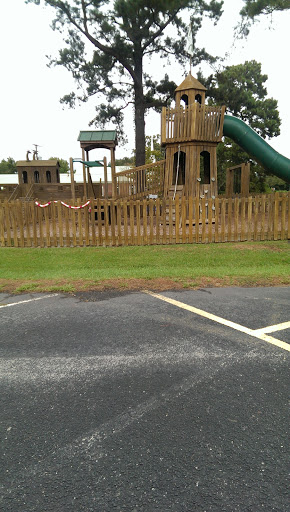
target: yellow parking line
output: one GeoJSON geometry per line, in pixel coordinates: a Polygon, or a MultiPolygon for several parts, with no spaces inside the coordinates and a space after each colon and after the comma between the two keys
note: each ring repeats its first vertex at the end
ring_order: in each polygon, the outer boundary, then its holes
{"type": "Polygon", "coordinates": [[[267,342],[285,350],[290,352],[290,345],[284,342],[272,337],[267,335],[264,331],[261,333],[257,330],[253,330],[231,321],[225,319],[202,310],[170,298],[163,295],[159,294],[149,291],[144,291],[149,295],[172,305],[191,312],[200,316],[204,317],[213,321],[231,328],[244,333],[248,335],[259,339],[267,342]]]}

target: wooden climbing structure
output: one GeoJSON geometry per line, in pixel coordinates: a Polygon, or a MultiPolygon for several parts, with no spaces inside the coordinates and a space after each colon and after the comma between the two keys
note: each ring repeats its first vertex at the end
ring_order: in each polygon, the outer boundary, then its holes
{"type": "Polygon", "coordinates": [[[205,96],[206,88],[195,78],[190,73],[175,91],[175,108],[163,108],[161,118],[161,143],[165,150],[166,158],[162,161],[124,171],[115,175],[115,197],[147,198],[154,194],[166,199],[170,197],[174,199],[177,195],[181,198],[197,198],[209,200],[214,200],[218,194],[217,171],[217,162],[216,151],[218,143],[222,141],[225,107],[205,106],[205,96]]]}
{"type": "Polygon", "coordinates": [[[225,107],[205,106],[205,94],[206,88],[189,73],[182,83],[175,91],[175,108],[163,108],[161,124],[161,143],[166,149],[166,159],[164,189],[164,196],[176,195],[178,189],[178,194],[187,198],[196,197],[215,198],[218,192],[217,183],[217,164],[216,151],[218,143],[222,141],[225,107]]]}

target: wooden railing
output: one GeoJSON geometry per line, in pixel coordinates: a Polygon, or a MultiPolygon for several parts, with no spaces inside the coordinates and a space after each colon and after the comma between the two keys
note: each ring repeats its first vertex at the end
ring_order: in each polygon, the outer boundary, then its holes
{"type": "Polygon", "coordinates": [[[177,142],[196,141],[220,142],[223,134],[223,126],[225,107],[214,107],[203,105],[197,103],[192,105],[173,109],[164,107],[162,110],[161,131],[161,144],[177,142]]]}
{"type": "Polygon", "coordinates": [[[130,169],[115,174],[116,183],[115,184],[116,198],[121,198],[136,199],[147,198],[151,195],[155,195],[162,194],[164,189],[165,160],[164,160],[130,169]]]}
{"type": "MultiPolygon", "coordinates": [[[[290,240],[290,193],[274,194],[243,198],[190,199],[186,200],[185,197],[173,199],[115,200],[92,199],[90,204],[77,210],[63,206],[61,202],[51,203],[48,207],[41,208],[33,203],[21,203],[20,201],[0,203],[0,247],[57,247],[143,245],[164,244],[259,241],[270,240],[290,240]]],[[[78,200],[77,205],[82,204],[78,200]]]]}
{"type": "Polygon", "coordinates": [[[34,184],[31,184],[31,185],[27,192],[25,196],[25,201],[29,201],[33,200],[34,194],[34,184]]]}
{"type": "Polygon", "coordinates": [[[12,201],[17,199],[18,196],[20,191],[20,187],[18,183],[15,188],[11,194],[8,199],[8,201],[12,201]]]}

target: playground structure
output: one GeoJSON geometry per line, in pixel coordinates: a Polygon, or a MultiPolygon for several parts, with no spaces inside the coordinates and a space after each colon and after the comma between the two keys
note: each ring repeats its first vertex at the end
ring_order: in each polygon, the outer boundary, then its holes
{"type": "Polygon", "coordinates": [[[279,154],[241,120],[225,114],[225,107],[205,105],[205,87],[190,74],[175,91],[175,104],[173,108],[163,108],[161,115],[161,143],[165,151],[165,159],[145,165],[116,172],[115,157],[117,138],[115,130],[81,131],[78,138],[82,153],[81,158],[70,159],[70,184],[59,183],[59,163],[55,160],[42,161],[36,159],[17,162],[19,184],[4,194],[0,195],[0,220],[0,247],[50,247],[140,245],[186,243],[238,242],[242,241],[285,240],[290,239],[290,193],[251,196],[249,192],[250,165],[245,163],[227,169],[225,196],[218,196],[217,146],[225,135],[237,143],[267,170],[290,183],[290,160],[279,154]],[[90,151],[101,148],[110,151],[110,163],[90,160],[90,151]],[[91,172],[93,167],[103,167],[104,181],[93,182],[91,172]],[[76,183],[74,177],[74,166],[77,162],[82,165],[83,175],[82,183],[76,183]],[[108,178],[109,164],[111,168],[111,182],[108,178]]]}
{"type": "MultiPolygon", "coordinates": [[[[173,108],[163,108],[161,116],[161,143],[165,151],[165,159],[138,167],[116,172],[115,163],[115,151],[117,144],[117,136],[115,130],[91,131],[81,131],[78,138],[82,153],[81,159],[70,159],[70,184],[61,184],[59,177],[59,163],[55,160],[37,160],[37,153],[30,162],[28,152],[26,161],[17,162],[19,183],[11,188],[7,187],[6,197],[1,190],[0,199],[11,200],[19,199],[28,201],[34,199],[49,201],[59,199],[85,200],[102,198],[106,199],[141,200],[151,198],[181,198],[205,199],[207,209],[210,201],[214,201],[218,194],[217,145],[222,142],[223,136],[230,137],[267,170],[290,183],[290,160],[278,153],[248,126],[241,120],[225,114],[225,106],[209,106],[205,104],[206,88],[189,73],[184,80],[175,90],[175,104],[173,108]],[[106,156],[103,163],[89,160],[90,150],[101,148],[110,150],[111,170],[111,183],[108,179],[107,172],[108,166],[106,156]],[[104,182],[93,183],[90,168],[103,165],[104,171],[104,182]],[[79,161],[83,167],[83,183],[75,183],[73,164],[79,161]]],[[[238,193],[241,197],[249,196],[249,163],[227,169],[226,197],[230,197],[238,193]]]]}
{"type": "Polygon", "coordinates": [[[41,183],[60,183],[59,170],[60,164],[55,158],[51,160],[35,160],[29,161],[29,160],[17,162],[17,167],[19,184],[27,184],[29,185],[41,183]]]}
{"type": "Polygon", "coordinates": [[[214,199],[217,195],[217,166],[216,151],[217,145],[222,139],[222,130],[225,107],[210,107],[205,105],[205,89],[203,85],[189,74],[175,92],[175,108],[163,108],[161,123],[161,143],[165,147],[166,155],[164,187],[164,197],[171,195],[175,198],[177,191],[181,197],[210,197],[214,199]]]}
{"type": "MultiPolygon", "coordinates": [[[[71,184],[60,183],[60,174],[59,170],[60,166],[58,159],[42,160],[35,159],[31,160],[28,159],[16,162],[16,166],[18,175],[18,184],[6,184],[0,187],[0,200],[12,202],[11,201],[19,200],[22,202],[28,202],[35,199],[48,200],[58,200],[71,197],[71,184]]],[[[75,184],[76,197],[83,197],[83,184],[75,184]]]]}
{"type": "Polygon", "coordinates": [[[16,162],[16,164],[18,175],[18,184],[13,191],[9,198],[10,201],[17,199],[28,200],[34,197],[34,185],[55,184],[60,183],[59,170],[59,163],[56,159],[46,160],[39,160],[33,157],[33,160],[29,160],[29,155],[30,151],[27,151],[26,160],[16,162]]]}
{"type": "MultiPolygon", "coordinates": [[[[165,160],[114,174],[114,198],[130,198],[141,199],[154,194],[164,198],[175,197],[215,199],[218,194],[218,179],[216,150],[224,135],[231,138],[269,172],[290,183],[290,160],[277,152],[245,123],[236,117],[225,114],[225,106],[219,107],[205,105],[205,98],[206,88],[189,73],[181,85],[175,89],[175,108],[163,108],[161,118],[161,143],[165,150],[166,156],[165,160]]],[[[237,194],[246,198],[249,194],[249,187],[250,165],[246,163],[227,169],[226,197],[237,194]],[[239,186],[234,187],[235,177],[239,174],[239,186]]]]}
{"type": "Polygon", "coordinates": [[[242,164],[228,168],[226,172],[226,197],[228,198],[232,197],[237,194],[241,194],[241,197],[249,197],[250,173],[250,163],[242,163],[242,164]]]}
{"type": "Polygon", "coordinates": [[[119,173],[115,175],[115,185],[116,197],[132,197],[140,198],[152,195],[157,195],[164,198],[171,197],[203,197],[215,199],[218,193],[217,174],[217,165],[216,150],[218,143],[222,141],[222,131],[225,107],[214,107],[205,105],[205,87],[189,73],[182,84],[175,89],[175,108],[163,108],[161,118],[161,143],[165,150],[166,156],[165,160],[119,173]]]}
{"type": "MultiPolygon", "coordinates": [[[[112,186],[110,192],[110,196],[115,197],[115,192],[114,188],[115,180],[115,150],[117,143],[117,136],[116,131],[112,130],[112,131],[105,130],[103,131],[81,131],[78,138],[82,152],[82,159],[70,159],[71,177],[73,170],[73,163],[78,161],[82,163],[83,171],[84,199],[87,199],[88,196],[96,198],[101,196],[108,200],[109,192],[107,170],[107,159],[105,156],[103,161],[104,173],[104,194],[101,184],[94,184],[91,177],[90,168],[102,166],[99,161],[89,161],[89,152],[94,149],[98,149],[103,148],[109,150],[111,158],[112,186]],[[95,185],[99,185],[98,189],[95,185]]],[[[75,198],[74,183],[72,178],[72,198],[75,198]]]]}

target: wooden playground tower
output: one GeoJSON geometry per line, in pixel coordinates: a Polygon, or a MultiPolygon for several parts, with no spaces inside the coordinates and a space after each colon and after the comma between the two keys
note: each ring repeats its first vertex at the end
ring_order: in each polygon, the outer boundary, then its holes
{"type": "Polygon", "coordinates": [[[166,156],[164,182],[164,197],[180,195],[187,197],[214,198],[218,195],[217,172],[217,162],[216,151],[218,143],[222,141],[225,107],[205,106],[205,96],[206,88],[195,78],[189,73],[183,82],[175,89],[175,108],[162,108],[161,131],[161,142],[166,151],[166,156]]]}
{"type": "Polygon", "coordinates": [[[175,89],[175,104],[174,108],[163,107],[161,117],[161,143],[165,150],[165,160],[160,161],[124,171],[115,175],[114,189],[116,198],[140,199],[153,195],[157,195],[166,199],[170,197],[200,198],[213,199],[218,195],[217,172],[217,160],[216,151],[218,143],[222,141],[225,106],[205,106],[205,96],[206,88],[195,78],[189,73],[181,84],[175,89]]]}

